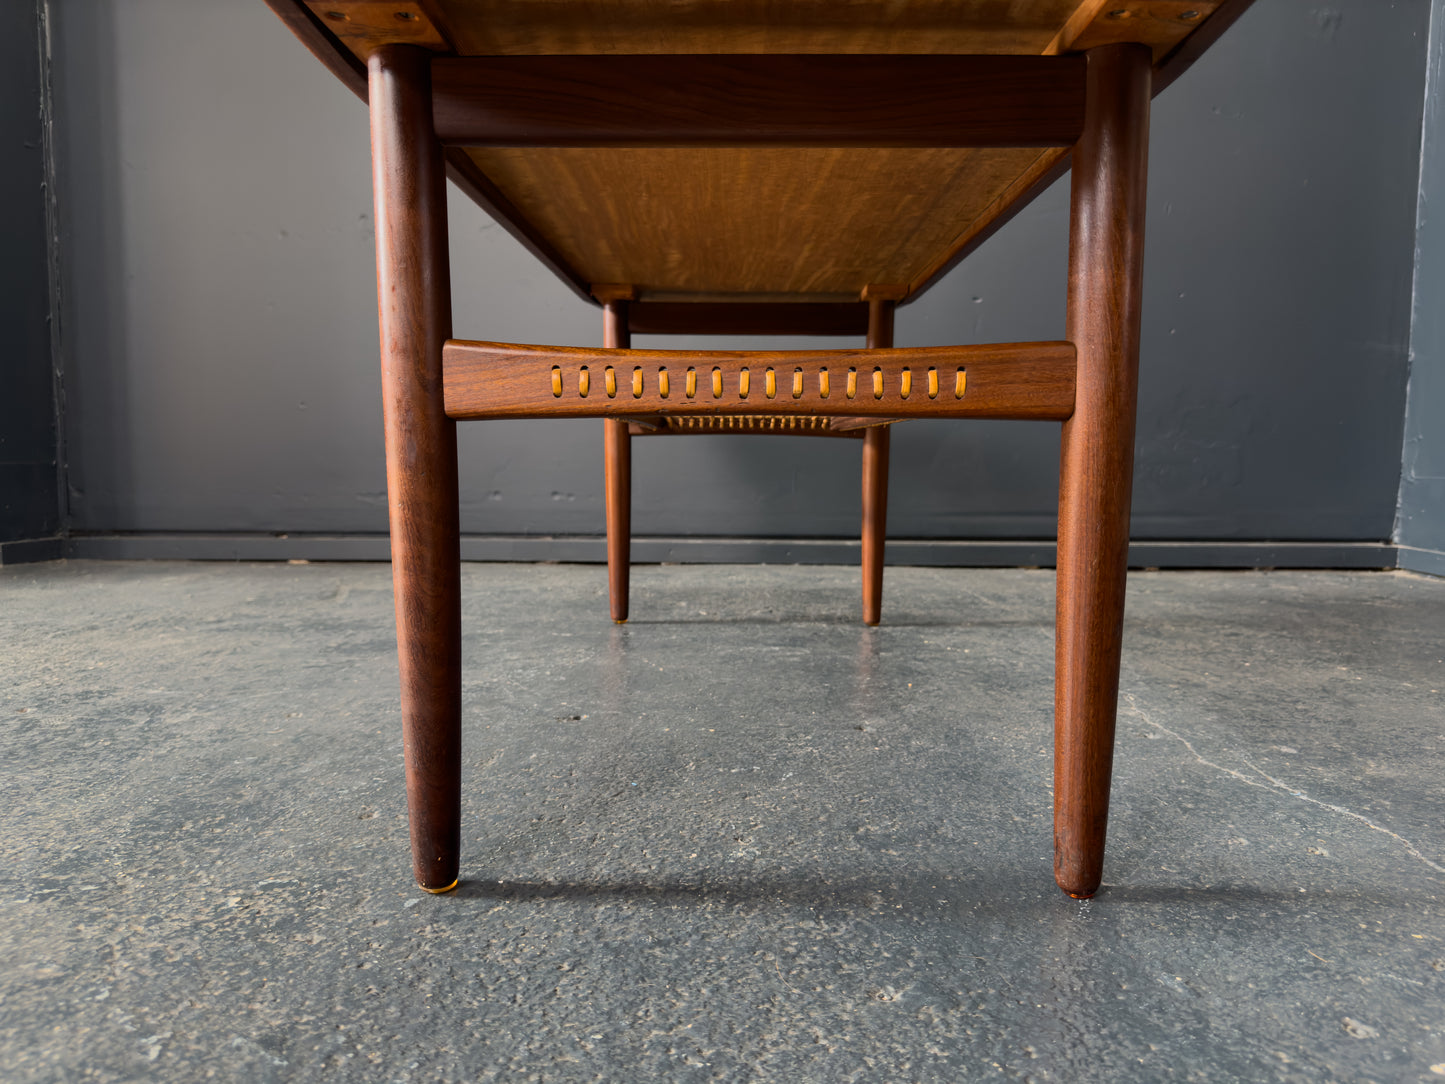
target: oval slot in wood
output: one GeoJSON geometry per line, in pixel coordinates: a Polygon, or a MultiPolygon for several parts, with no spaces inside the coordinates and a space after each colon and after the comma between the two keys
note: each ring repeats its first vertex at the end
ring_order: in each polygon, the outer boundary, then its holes
{"type": "Polygon", "coordinates": [[[664,366],[658,369],[658,391],[659,397],[665,400],[669,397],[670,390],[668,372],[664,366]]]}
{"type": "Polygon", "coordinates": [[[829,372],[827,368],[821,368],[818,376],[819,394],[822,399],[829,399],[830,391],[830,385],[829,372]]]}
{"type": "Polygon", "coordinates": [[[695,398],[697,390],[697,375],[695,367],[688,367],[685,379],[685,396],[690,399],[695,398]]]}
{"type": "Polygon", "coordinates": [[[742,368],[739,373],[739,398],[744,400],[748,397],[750,390],[750,374],[748,368],[742,368]]]}
{"type": "Polygon", "coordinates": [[[882,399],[884,394],[884,380],[881,368],[875,367],[872,378],[873,390],[874,399],[882,399]]]}
{"type": "Polygon", "coordinates": [[[604,386],[607,397],[611,398],[615,398],[617,389],[617,385],[615,368],[611,366],[606,366],[604,372],[604,386]]]}
{"type": "Polygon", "coordinates": [[[901,373],[900,378],[900,397],[906,401],[911,393],[911,372],[908,368],[904,368],[901,373]]]}
{"type": "Polygon", "coordinates": [[[580,397],[585,398],[588,396],[590,388],[590,374],[587,366],[582,366],[579,371],[578,378],[578,391],[580,397]]]}
{"type": "Polygon", "coordinates": [[[776,377],[774,369],[770,367],[765,370],[765,394],[768,399],[773,399],[776,395],[776,377]]]}
{"type": "Polygon", "coordinates": [[[633,372],[632,383],[632,393],[635,398],[642,398],[644,386],[643,371],[641,367],[635,367],[633,372]]]}
{"type": "Polygon", "coordinates": [[[939,380],[936,368],[930,368],[927,375],[928,399],[936,399],[939,392],[939,380]]]}
{"type": "Polygon", "coordinates": [[[855,398],[857,393],[857,373],[855,368],[850,368],[847,375],[845,391],[846,398],[850,400],[855,398]]]}
{"type": "Polygon", "coordinates": [[[804,382],[803,370],[800,368],[796,368],[793,375],[792,390],[792,398],[796,400],[801,398],[803,394],[804,382]]]}
{"type": "Polygon", "coordinates": [[[958,368],[956,375],[954,393],[955,399],[963,399],[966,388],[966,369],[958,368]]]}
{"type": "Polygon", "coordinates": [[[723,393],[723,376],[721,368],[715,366],[712,371],[712,392],[714,398],[721,398],[723,393]]]}
{"type": "Polygon", "coordinates": [[[562,376],[560,366],[553,366],[551,370],[551,384],[553,396],[560,399],[563,393],[562,376]]]}

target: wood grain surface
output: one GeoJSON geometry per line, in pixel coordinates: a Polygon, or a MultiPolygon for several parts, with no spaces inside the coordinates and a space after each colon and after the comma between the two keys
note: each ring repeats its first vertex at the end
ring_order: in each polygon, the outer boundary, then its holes
{"type": "Polygon", "coordinates": [[[1220,0],[1090,0],[1081,4],[1046,52],[1083,52],[1104,44],[1139,43],[1149,46],[1154,60],[1164,57],[1208,19],[1220,5],[1220,0]]]}
{"type": "Polygon", "coordinates": [[[315,17],[359,58],[366,60],[374,50],[384,44],[409,44],[440,52],[452,52],[452,47],[440,28],[429,3],[420,0],[307,0],[307,6],[315,17]]]}
{"type": "Polygon", "coordinates": [[[456,884],[459,862],[461,734],[460,573],[456,425],[443,413],[442,348],[451,326],[444,167],[440,147],[431,130],[428,53],[416,46],[386,45],[371,53],[370,99],[385,446],[407,789],[414,871],[418,884],[429,891],[444,891],[456,884]]]}
{"type": "Polygon", "coordinates": [[[1086,52],[1107,44],[1140,43],[1151,48],[1151,59],[1156,61],[1169,53],[1208,19],[1220,5],[1220,0],[1128,0],[1124,3],[1106,3],[1099,14],[1081,34],[1069,43],[1068,49],[1075,52],[1086,52]]]}
{"type": "MultiPolygon", "coordinates": [[[[881,425],[864,429],[861,469],[861,501],[862,515],[861,538],[862,613],[865,625],[875,626],[880,624],[883,586],[891,426],[881,425]]],[[[894,340],[894,320],[896,301],[878,298],[869,301],[869,322],[866,345],[870,351],[892,348],[894,340]]],[[[926,391],[926,382],[920,389],[926,391]]]]}
{"type": "Polygon", "coordinates": [[[702,55],[487,57],[439,57],[432,63],[434,125],[444,144],[499,147],[744,147],[778,145],[793,147],[1015,147],[1072,145],[1082,127],[1084,62],[1080,57],[914,55],[702,55]]]}
{"type": "MultiPolygon", "coordinates": [[[[585,296],[588,281],[635,281],[645,301],[684,298],[845,301],[869,281],[907,283],[910,301],[981,244],[1068,167],[1067,151],[1057,148],[809,148],[453,148],[448,151],[449,175],[575,291],[585,296]]],[[[415,10],[459,56],[509,56],[698,53],[773,54],[1053,54],[1124,40],[1146,43],[1157,63],[1155,92],[1172,82],[1249,6],[1250,0],[999,0],[851,0],[847,4],[792,0],[409,0],[396,10],[415,10]]],[[[386,39],[409,40],[424,32],[381,0],[347,0],[347,43],[337,36],[320,0],[315,14],[302,0],[266,0],[319,59],[359,94],[365,95],[361,57],[386,39]]]]}
{"type": "Polygon", "coordinates": [[[464,55],[655,53],[1041,53],[1078,4],[1079,0],[786,0],[568,0],[564,3],[542,3],[535,0],[437,0],[437,7],[453,28],[454,45],[464,55]]]}
{"type": "Polygon", "coordinates": [[[1110,790],[1127,569],[1141,307],[1150,86],[1150,51],[1143,45],[1111,45],[1089,53],[1088,116],[1084,135],[1073,154],[1067,331],[1078,352],[1077,408],[1062,430],[1057,569],[1055,732],[1055,876],[1060,887],[1075,897],[1091,897],[1101,882],[1110,790]]]}
{"type": "Polygon", "coordinates": [[[1075,350],[1070,342],[1052,342],[878,350],[728,351],[598,350],[450,340],[443,351],[447,415],[455,419],[494,417],[643,417],[653,415],[826,415],[882,418],[933,417],[979,417],[1063,420],[1073,411],[1075,350]]]}
{"type": "Polygon", "coordinates": [[[740,302],[634,302],[628,306],[629,329],[633,334],[702,335],[770,335],[863,336],[868,326],[868,306],[861,302],[819,303],[795,302],[752,303],[740,302]]]}
{"type": "MultiPolygon", "coordinates": [[[[604,421],[604,484],[609,600],[612,619],[620,624],[627,620],[629,608],[631,513],[631,437],[627,420],[607,417],[604,421]]],[[[629,300],[607,300],[603,307],[603,347],[611,349],[626,349],[631,345],[628,324],[629,300]]]]}
{"type": "Polygon", "coordinates": [[[585,280],[636,282],[644,300],[662,295],[773,295],[801,300],[852,300],[871,282],[914,282],[999,209],[999,197],[1045,153],[1035,149],[721,148],[577,149],[467,149],[480,168],[585,280]]]}
{"type": "Polygon", "coordinates": [[[433,74],[443,82],[435,113],[452,138],[468,138],[462,118],[486,118],[493,142],[552,143],[547,147],[469,148],[471,158],[524,220],[585,280],[635,282],[645,297],[668,293],[856,297],[870,281],[920,285],[1062,151],[1042,152],[1028,144],[1073,141],[1081,107],[1075,58],[906,58],[919,71],[909,79],[890,73],[890,57],[863,58],[875,66],[854,73],[840,58],[769,57],[681,58],[528,58],[514,73],[501,59],[490,68],[471,60],[437,60],[433,74]],[[791,114],[777,104],[807,86],[817,95],[791,114]],[[791,147],[697,146],[714,142],[759,143],[765,137],[792,143],[791,147]],[[608,106],[606,121],[576,107],[579,100],[608,106]],[[677,144],[669,147],[625,147],[645,136],[677,144]],[[1003,141],[1014,146],[960,149],[961,144],[1003,141]],[[903,147],[923,142],[952,144],[945,148],[903,147]],[[938,108],[946,100],[968,110],[938,108]],[[562,146],[585,140],[600,146],[562,146]]]}

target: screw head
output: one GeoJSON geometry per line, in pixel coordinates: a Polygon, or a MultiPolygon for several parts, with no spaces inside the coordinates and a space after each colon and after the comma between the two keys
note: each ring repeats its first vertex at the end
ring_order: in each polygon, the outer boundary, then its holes
{"type": "Polygon", "coordinates": [[[1128,9],[1115,9],[1107,12],[1107,18],[1117,20],[1128,18],[1132,15],[1128,9]]]}
{"type": "Polygon", "coordinates": [[[326,18],[336,21],[346,21],[348,17],[344,12],[333,10],[325,12],[326,18]]]}
{"type": "Polygon", "coordinates": [[[1200,15],[1200,12],[1196,10],[1187,10],[1179,13],[1179,19],[1183,21],[1193,21],[1198,19],[1200,15]]]}
{"type": "Polygon", "coordinates": [[[395,18],[401,21],[412,21],[418,17],[414,12],[408,11],[397,11],[395,14],[395,18]]]}

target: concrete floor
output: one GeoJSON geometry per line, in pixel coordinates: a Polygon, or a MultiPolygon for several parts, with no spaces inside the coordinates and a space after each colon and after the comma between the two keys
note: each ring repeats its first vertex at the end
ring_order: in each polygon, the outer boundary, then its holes
{"type": "Polygon", "coordinates": [[[962,1081],[1425,1081],[1445,1079],[1445,777],[1445,582],[1399,573],[1150,573],[1131,578],[1107,887],[1091,902],[1069,901],[1050,877],[1052,583],[1050,572],[889,569],[883,628],[857,625],[857,572],[837,567],[639,567],[630,625],[609,623],[599,567],[465,566],[466,727],[463,886],[447,897],[420,894],[409,878],[387,566],[67,563],[0,569],[0,1077],[7,1081],[962,1081]]]}

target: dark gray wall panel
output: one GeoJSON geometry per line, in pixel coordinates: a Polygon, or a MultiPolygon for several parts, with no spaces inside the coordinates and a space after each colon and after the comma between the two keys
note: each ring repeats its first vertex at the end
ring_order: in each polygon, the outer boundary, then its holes
{"type": "Polygon", "coordinates": [[[1416,243],[1416,274],[1411,349],[1412,357],[1403,448],[1398,527],[1402,566],[1445,575],[1445,0],[1434,0],[1429,51],[1429,68],[1422,143],[1416,243]]]}
{"type": "Polygon", "coordinates": [[[59,528],[59,515],[53,368],[51,360],[46,219],[41,112],[41,80],[36,7],[32,2],[0,4],[0,329],[5,337],[0,353],[0,542],[53,535],[59,528]]]}
{"type": "MultiPolygon", "coordinates": [[[[61,11],[61,62],[73,397],[68,420],[75,526],[92,531],[377,531],[385,529],[365,111],[257,1],[70,0],[61,11]]],[[[1348,0],[1325,9],[1306,0],[1261,0],[1223,41],[1155,104],[1135,535],[1155,539],[1387,539],[1398,486],[1427,1],[1348,0]]],[[[823,537],[853,535],[859,515],[857,446],[830,440],[719,437],[638,441],[635,528],[640,534],[823,537]]],[[[904,425],[895,432],[890,533],[915,538],[1047,537],[1053,533],[1058,428],[1048,425],[937,422],[904,425]]],[[[487,534],[601,531],[600,422],[490,422],[461,427],[463,530],[487,534]]],[[[1068,183],[1055,187],[898,320],[900,345],[1062,336],[1068,183]]],[[[563,345],[596,343],[601,319],[460,197],[451,200],[458,335],[563,345]]]]}

